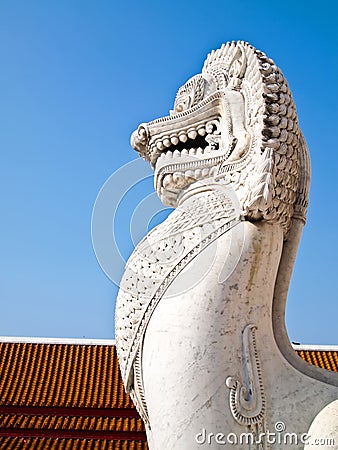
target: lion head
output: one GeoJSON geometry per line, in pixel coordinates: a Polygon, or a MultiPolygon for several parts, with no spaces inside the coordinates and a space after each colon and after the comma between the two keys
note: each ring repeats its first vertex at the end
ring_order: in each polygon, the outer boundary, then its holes
{"type": "Polygon", "coordinates": [[[289,229],[291,219],[294,213],[305,220],[310,173],[309,161],[306,145],[299,128],[295,105],[287,83],[281,71],[269,57],[242,41],[225,44],[208,55],[201,73],[190,78],[177,92],[173,109],[169,115],[140,125],[131,137],[131,144],[141,157],[149,161],[155,172],[155,188],[164,205],[176,207],[181,193],[197,181],[225,183],[235,191],[247,219],[274,221],[281,223],[286,235],[289,229]]]}

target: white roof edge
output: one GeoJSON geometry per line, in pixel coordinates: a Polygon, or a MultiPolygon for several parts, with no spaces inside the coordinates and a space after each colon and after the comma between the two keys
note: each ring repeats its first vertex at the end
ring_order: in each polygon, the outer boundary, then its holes
{"type": "Polygon", "coordinates": [[[295,350],[312,351],[338,351],[338,345],[326,345],[306,344],[292,344],[292,346],[295,350]]]}
{"type": "Polygon", "coordinates": [[[31,337],[9,336],[0,336],[0,342],[17,343],[24,343],[59,344],[65,344],[88,345],[106,345],[115,346],[115,339],[102,339],[80,338],[68,338],[46,337],[31,337]]]}

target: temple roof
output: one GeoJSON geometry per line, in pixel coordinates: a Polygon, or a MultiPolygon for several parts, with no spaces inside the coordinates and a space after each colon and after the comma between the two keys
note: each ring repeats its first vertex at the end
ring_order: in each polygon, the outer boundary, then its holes
{"type": "Polygon", "coordinates": [[[125,393],[119,371],[114,341],[106,342],[93,341],[89,344],[82,341],[64,343],[60,341],[47,340],[43,343],[23,339],[23,342],[0,342],[1,373],[0,382],[0,449],[105,449],[142,450],[147,449],[145,430],[142,422],[128,394],[125,393]]]}
{"type": "Polygon", "coordinates": [[[295,344],[294,348],[299,356],[304,360],[311,364],[321,368],[336,372],[338,372],[338,346],[311,345],[307,345],[295,344]]]}
{"type": "MultiPolygon", "coordinates": [[[[0,387],[0,448],[18,450],[52,449],[83,450],[108,450],[112,449],[131,450],[144,450],[148,448],[144,426],[129,396],[124,390],[119,370],[114,340],[83,340],[32,338],[9,338],[0,338],[0,362],[1,366],[0,387]]],[[[295,345],[294,347],[299,356],[310,363],[319,367],[338,372],[338,347],[310,346],[295,345]]]]}

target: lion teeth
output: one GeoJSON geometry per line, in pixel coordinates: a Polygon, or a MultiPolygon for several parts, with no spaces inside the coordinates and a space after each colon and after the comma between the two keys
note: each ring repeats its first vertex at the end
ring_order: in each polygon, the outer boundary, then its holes
{"type": "Polygon", "coordinates": [[[172,184],[173,180],[173,175],[169,174],[165,176],[162,183],[163,187],[166,188],[172,184]]]}
{"type": "Polygon", "coordinates": [[[171,146],[171,142],[169,138],[165,138],[163,141],[163,143],[165,147],[169,147],[171,146]]]}
{"type": "Polygon", "coordinates": [[[211,167],[209,170],[209,175],[213,177],[216,176],[218,169],[218,168],[214,166],[215,167],[211,167]]]}
{"type": "Polygon", "coordinates": [[[197,136],[197,131],[196,133],[195,129],[192,129],[188,130],[188,135],[189,139],[190,139],[194,140],[197,136]]]}
{"type": "MultiPolygon", "coordinates": [[[[171,133],[167,131],[161,136],[158,135],[151,144],[151,145],[155,150],[163,152],[164,151],[172,146],[177,147],[180,142],[185,143],[189,140],[187,139],[194,140],[199,136],[205,137],[207,134],[211,134],[220,135],[219,125],[220,125],[219,119],[216,118],[211,120],[207,121],[200,122],[194,126],[188,126],[190,127],[179,131],[171,133]]],[[[285,124],[287,122],[284,120],[285,124]]]]}
{"type": "Polygon", "coordinates": [[[205,136],[206,132],[205,128],[203,127],[205,126],[198,128],[197,131],[200,136],[205,136]]]}
{"type": "Polygon", "coordinates": [[[185,176],[188,178],[195,178],[195,172],[192,170],[188,170],[185,172],[185,176]]]}

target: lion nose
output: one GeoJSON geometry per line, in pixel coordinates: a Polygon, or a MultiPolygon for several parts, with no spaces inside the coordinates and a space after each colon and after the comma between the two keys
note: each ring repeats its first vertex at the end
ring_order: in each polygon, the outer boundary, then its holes
{"type": "Polygon", "coordinates": [[[147,147],[149,138],[149,134],[148,129],[146,124],[140,124],[137,130],[134,131],[131,136],[130,141],[131,145],[140,155],[141,156],[145,158],[147,157],[147,147]]]}

